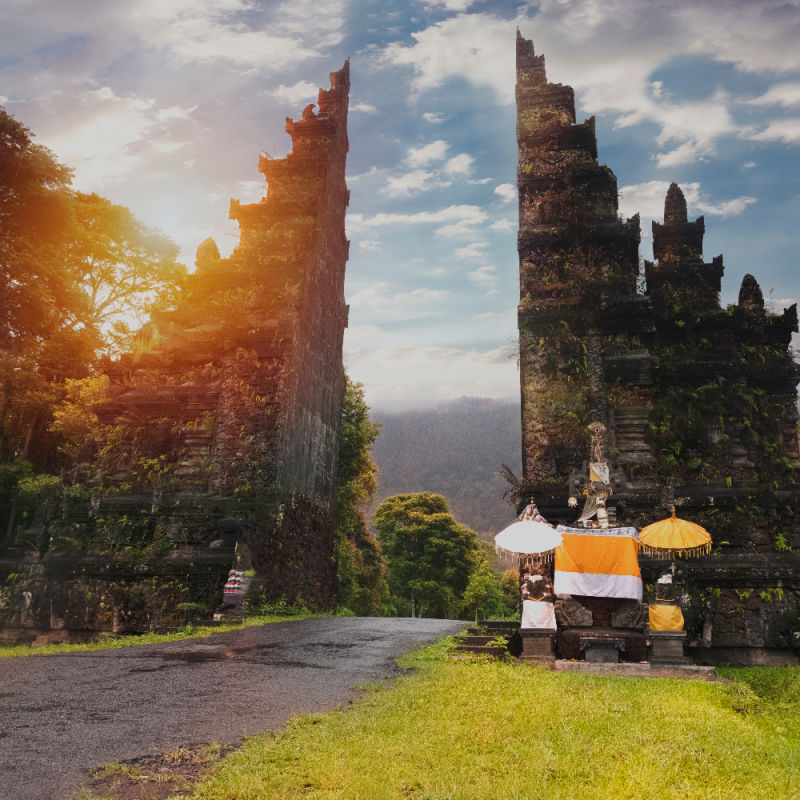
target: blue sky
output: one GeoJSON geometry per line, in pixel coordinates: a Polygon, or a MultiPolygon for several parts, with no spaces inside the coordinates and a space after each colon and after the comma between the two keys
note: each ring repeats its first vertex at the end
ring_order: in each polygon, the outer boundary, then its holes
{"type": "Polygon", "coordinates": [[[753,272],[776,311],[800,296],[800,274],[796,268],[800,201],[800,4],[778,0],[540,0],[536,2],[464,0],[115,0],[6,0],[0,9],[0,102],[75,171],[75,186],[129,206],[146,223],[159,227],[181,245],[184,263],[192,264],[196,245],[212,234],[225,254],[237,244],[237,226],[227,220],[229,197],[253,203],[266,189],[257,167],[259,151],[281,158],[292,145],[283,128],[286,115],[296,118],[348,56],[351,60],[351,89],[348,234],[352,244],[345,291],[351,308],[344,358],[351,377],[364,383],[367,401],[377,411],[426,406],[465,395],[512,398],[520,393],[514,353],[518,292],[516,233],[514,62],[516,26],[547,59],[548,78],[575,87],[578,119],[596,115],[600,159],[617,174],[623,216],[642,213],[642,258],[652,258],[650,220],[662,218],[665,190],[672,180],[683,186],[691,217],[706,215],[705,259],[724,254],[723,305],[735,302],[743,274],[753,272]]]}

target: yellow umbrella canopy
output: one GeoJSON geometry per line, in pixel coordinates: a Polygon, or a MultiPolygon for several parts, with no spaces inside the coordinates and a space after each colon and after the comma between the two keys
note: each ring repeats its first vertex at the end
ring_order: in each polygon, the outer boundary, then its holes
{"type": "Polygon", "coordinates": [[[642,553],[647,556],[661,558],[685,557],[689,558],[707,554],[711,551],[711,536],[705,529],[694,523],[678,518],[673,507],[671,517],[647,526],[640,531],[639,540],[642,553]]]}

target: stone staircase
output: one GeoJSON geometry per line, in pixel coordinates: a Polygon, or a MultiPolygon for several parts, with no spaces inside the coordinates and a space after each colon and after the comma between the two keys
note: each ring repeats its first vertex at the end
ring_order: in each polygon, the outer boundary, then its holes
{"type": "Polygon", "coordinates": [[[460,643],[455,647],[456,651],[496,657],[501,656],[507,653],[516,654],[515,640],[518,636],[519,623],[514,621],[495,621],[489,620],[477,625],[472,625],[459,637],[460,643]]]}

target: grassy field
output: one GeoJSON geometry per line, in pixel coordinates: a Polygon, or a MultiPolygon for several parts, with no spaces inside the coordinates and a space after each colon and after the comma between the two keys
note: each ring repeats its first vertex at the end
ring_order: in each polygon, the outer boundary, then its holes
{"type": "Polygon", "coordinates": [[[261,625],[311,617],[311,612],[295,614],[271,614],[248,616],[243,623],[227,624],[216,626],[194,626],[188,625],[180,631],[168,634],[146,633],[139,635],[100,635],[90,642],[78,643],[47,644],[35,646],[29,644],[9,645],[0,645],[0,658],[58,654],[71,652],[103,650],[175,641],[192,638],[204,638],[217,633],[254,625],[261,625]]]}
{"type": "Polygon", "coordinates": [[[557,673],[517,663],[450,658],[447,641],[409,657],[404,665],[417,669],[390,688],[372,686],[353,706],[336,712],[297,717],[284,733],[257,735],[224,761],[192,793],[193,800],[303,799],[424,800],[581,800],[607,798],[638,800],[800,798],[800,668],[723,670],[731,684],[681,680],[585,676],[557,673]]]}

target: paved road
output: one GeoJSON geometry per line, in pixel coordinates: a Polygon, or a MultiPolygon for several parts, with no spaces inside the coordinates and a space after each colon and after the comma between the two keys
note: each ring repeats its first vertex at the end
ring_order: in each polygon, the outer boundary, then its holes
{"type": "Polygon", "coordinates": [[[353,686],[398,673],[394,658],[420,644],[460,630],[465,623],[427,619],[323,618],[246,628],[201,639],[99,652],[0,659],[0,797],[4,800],[63,800],[88,779],[86,771],[99,764],[167,751],[182,744],[233,743],[241,736],[281,726],[298,712],[328,710],[354,697],[353,686]]]}

